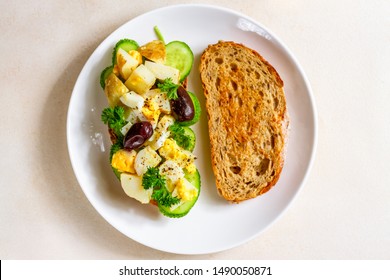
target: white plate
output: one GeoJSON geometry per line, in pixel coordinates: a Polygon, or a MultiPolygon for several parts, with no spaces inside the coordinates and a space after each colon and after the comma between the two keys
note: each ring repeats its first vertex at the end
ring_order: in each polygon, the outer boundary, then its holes
{"type": "Polygon", "coordinates": [[[163,251],[181,254],[203,254],[221,251],[240,245],[259,235],[286,210],[304,183],[312,163],[315,150],[317,132],[315,107],[309,84],[301,68],[291,53],[281,41],[265,27],[244,15],[219,7],[200,5],[178,5],[155,10],[137,17],[120,27],[101,43],[88,60],[77,79],[70,102],[67,121],[67,138],[70,157],[75,174],[83,191],[96,210],[114,227],[128,237],[147,246],[163,251]],[[197,137],[197,145],[195,152],[202,180],[202,189],[198,202],[186,217],[179,219],[170,219],[162,216],[153,205],[142,205],[124,194],[108,163],[109,141],[106,127],[100,122],[100,112],[108,105],[105,96],[99,84],[99,77],[102,70],[111,63],[112,48],[119,39],[132,38],[141,45],[156,38],[153,27],[158,26],[167,42],[175,40],[185,41],[193,50],[195,57],[195,63],[189,78],[189,89],[197,94],[205,112],[203,95],[199,77],[198,66],[201,53],[209,45],[221,40],[232,40],[246,45],[260,52],[277,70],[285,83],[285,90],[291,121],[291,128],[286,163],[280,179],[274,188],[263,196],[235,205],[226,202],[218,196],[211,168],[206,113],[202,115],[200,122],[194,126],[197,137]]]}

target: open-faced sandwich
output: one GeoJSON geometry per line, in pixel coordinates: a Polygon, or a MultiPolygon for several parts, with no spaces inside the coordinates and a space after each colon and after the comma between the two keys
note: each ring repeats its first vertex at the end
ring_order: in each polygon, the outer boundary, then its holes
{"type": "Polygon", "coordinates": [[[284,163],[288,122],[286,101],[283,86],[283,82],[274,67],[257,52],[241,44],[233,42],[222,41],[207,47],[202,54],[200,64],[200,72],[206,103],[211,150],[212,165],[215,176],[217,189],[223,198],[229,201],[238,202],[259,196],[272,188],[279,179],[284,163]]]}
{"type": "Polygon", "coordinates": [[[200,106],[196,95],[186,90],[186,79],[192,68],[194,58],[191,49],[186,43],[179,41],[173,41],[166,44],[158,31],[159,39],[151,41],[141,46],[135,40],[125,39],[118,41],[113,50],[112,64],[103,70],[100,77],[100,83],[106,95],[109,106],[102,111],[101,118],[108,127],[112,145],[110,151],[110,164],[126,194],[144,204],[151,203],[158,206],[161,213],[169,217],[177,218],[186,215],[194,205],[199,197],[201,181],[199,173],[195,163],[196,157],[193,153],[195,146],[196,139],[194,131],[189,127],[198,121],[200,116],[200,106]]]}

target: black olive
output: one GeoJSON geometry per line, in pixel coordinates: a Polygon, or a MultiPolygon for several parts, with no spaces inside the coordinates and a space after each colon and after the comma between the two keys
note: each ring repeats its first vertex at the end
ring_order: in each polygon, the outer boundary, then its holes
{"type": "Polygon", "coordinates": [[[173,115],[178,122],[193,120],[195,113],[194,105],[191,98],[188,93],[184,88],[185,87],[180,86],[177,91],[178,98],[170,100],[171,105],[173,113],[173,115]]]}
{"type": "Polygon", "coordinates": [[[135,149],[139,147],[148,139],[152,136],[153,132],[153,128],[150,122],[144,121],[133,124],[126,134],[124,138],[123,144],[124,148],[130,150],[135,149]]]}

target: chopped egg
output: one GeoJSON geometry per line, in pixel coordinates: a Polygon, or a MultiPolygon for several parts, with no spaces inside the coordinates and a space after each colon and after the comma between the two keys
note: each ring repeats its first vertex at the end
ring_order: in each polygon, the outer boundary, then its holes
{"type": "Polygon", "coordinates": [[[159,110],[159,106],[153,100],[147,99],[146,98],[145,103],[141,110],[142,113],[148,121],[152,124],[153,128],[156,128],[161,111],[159,110]]]}
{"type": "Polygon", "coordinates": [[[130,109],[126,118],[126,121],[133,123],[136,123],[138,121],[147,121],[146,117],[142,114],[141,110],[136,109],[132,109],[131,111],[130,109]]]}
{"type": "Polygon", "coordinates": [[[119,70],[119,74],[121,75],[124,80],[127,80],[131,74],[137,67],[139,65],[142,63],[142,59],[140,63],[139,60],[133,56],[131,55],[123,49],[119,48],[116,55],[117,65],[117,69],[119,70]]]}
{"type": "Polygon", "coordinates": [[[157,117],[157,121],[160,114],[159,107],[157,103],[152,100],[148,99],[145,102],[145,103],[141,110],[144,115],[147,119],[154,120],[156,119],[156,115],[157,117]]]}
{"type": "Polygon", "coordinates": [[[122,135],[123,135],[125,136],[131,127],[134,123],[130,122],[129,122],[124,126],[122,127],[120,131],[121,131],[122,135]]]}
{"type": "Polygon", "coordinates": [[[179,179],[184,177],[184,172],[182,168],[175,162],[171,160],[166,160],[165,162],[160,165],[159,170],[160,174],[164,176],[167,180],[167,188],[171,193],[174,187],[174,186],[179,179]]]}
{"type": "Polygon", "coordinates": [[[171,114],[171,107],[170,102],[167,96],[166,92],[161,92],[161,90],[159,89],[150,89],[146,94],[145,92],[144,97],[147,101],[149,99],[154,101],[159,107],[160,111],[166,114],[171,114]]]}
{"type": "Polygon", "coordinates": [[[119,68],[117,64],[115,64],[113,68],[113,74],[117,75],[115,76],[120,76],[120,73],[119,68]]]}
{"type": "Polygon", "coordinates": [[[155,129],[154,134],[152,139],[150,139],[150,146],[154,149],[156,150],[160,148],[164,143],[166,139],[170,136],[170,132],[168,130],[169,126],[171,126],[175,121],[175,120],[172,116],[168,115],[164,115],[160,120],[157,125],[155,129]]]}
{"type": "Polygon", "coordinates": [[[163,113],[167,114],[171,114],[171,105],[166,93],[164,92],[159,92],[155,95],[154,100],[157,104],[158,104],[159,108],[163,113]]]}
{"type": "Polygon", "coordinates": [[[126,110],[125,110],[126,121],[133,123],[135,123],[138,119],[138,114],[140,114],[139,110],[128,109],[126,110]]]}
{"type": "Polygon", "coordinates": [[[186,169],[188,173],[192,174],[196,172],[197,169],[195,164],[193,163],[188,164],[185,168],[186,169]]]}
{"type": "Polygon", "coordinates": [[[131,109],[126,111],[127,116],[126,117],[127,124],[121,128],[121,132],[124,136],[128,132],[132,125],[139,121],[145,121],[147,120],[140,110],[135,109],[131,109]]]}
{"type": "Polygon", "coordinates": [[[168,138],[170,136],[170,132],[168,131],[166,131],[158,135],[158,138],[156,137],[153,139],[154,141],[151,145],[152,148],[156,150],[160,148],[168,138]]]}
{"type": "Polygon", "coordinates": [[[114,107],[119,104],[120,98],[120,97],[128,92],[127,88],[117,76],[113,73],[111,73],[107,78],[105,84],[105,88],[104,90],[108,100],[109,106],[113,108],[114,107]]]}
{"type": "Polygon", "coordinates": [[[162,147],[158,150],[161,156],[168,160],[172,160],[176,162],[181,168],[185,168],[190,165],[194,163],[195,157],[192,153],[188,151],[183,149],[179,146],[177,144],[173,139],[167,138],[162,147]]]}
{"type": "Polygon", "coordinates": [[[138,64],[142,64],[142,55],[140,54],[141,53],[135,50],[131,50],[129,51],[128,52],[130,56],[131,56],[138,61],[138,64]]]}
{"type": "Polygon", "coordinates": [[[155,84],[156,78],[153,73],[149,70],[142,64],[141,64],[134,70],[126,81],[125,83],[126,87],[130,90],[132,90],[139,94],[144,94],[155,84]]]}
{"type": "Polygon", "coordinates": [[[157,152],[153,150],[150,146],[146,146],[145,148],[139,151],[135,159],[134,166],[136,173],[140,176],[144,174],[148,169],[150,167],[155,167],[160,163],[161,159],[161,158],[157,153],[157,152]]]}
{"type": "Polygon", "coordinates": [[[174,124],[175,120],[174,117],[168,115],[164,115],[159,122],[157,128],[155,129],[161,132],[167,131],[169,127],[173,124],[174,124]]]}
{"type": "Polygon", "coordinates": [[[162,80],[169,78],[171,79],[173,83],[178,84],[179,84],[180,72],[179,70],[173,67],[159,63],[154,62],[150,61],[145,61],[145,66],[155,75],[157,79],[162,80]]]}
{"type": "Polygon", "coordinates": [[[121,172],[135,173],[134,164],[136,156],[137,153],[133,150],[132,151],[128,151],[123,149],[116,151],[113,156],[111,162],[112,167],[116,169],[121,172]]]}
{"type": "Polygon", "coordinates": [[[175,185],[176,187],[172,195],[177,194],[177,197],[184,201],[189,201],[193,199],[193,198],[197,196],[197,190],[189,181],[184,178],[180,178],[175,185]]]}
{"type": "Polygon", "coordinates": [[[130,108],[135,109],[137,109],[136,108],[140,110],[144,105],[145,100],[144,99],[141,95],[138,94],[133,91],[131,91],[121,96],[120,99],[122,103],[130,108]]]}

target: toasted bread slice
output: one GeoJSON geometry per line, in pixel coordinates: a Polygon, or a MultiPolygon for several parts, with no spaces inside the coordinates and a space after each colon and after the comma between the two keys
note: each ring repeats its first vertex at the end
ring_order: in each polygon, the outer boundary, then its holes
{"type": "Polygon", "coordinates": [[[283,82],[275,69],[257,52],[241,44],[221,41],[216,44],[208,46],[202,54],[199,69],[206,102],[211,150],[212,165],[218,191],[227,201],[238,202],[253,198],[265,193],[278,181],[283,167],[288,123],[286,101],[283,86],[283,82]]]}

